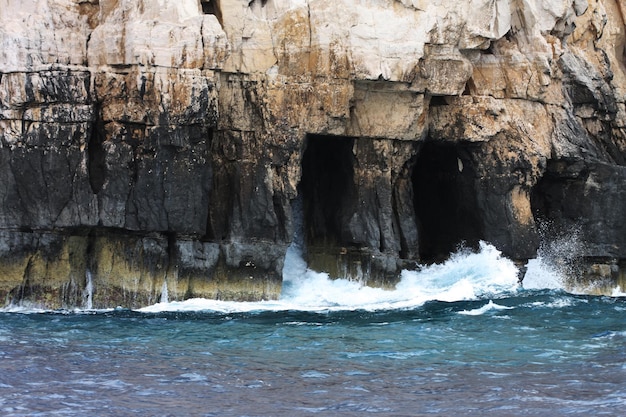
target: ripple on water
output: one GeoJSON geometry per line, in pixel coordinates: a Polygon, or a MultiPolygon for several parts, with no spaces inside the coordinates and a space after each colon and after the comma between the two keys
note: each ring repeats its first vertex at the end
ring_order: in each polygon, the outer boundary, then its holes
{"type": "Polygon", "coordinates": [[[265,415],[286,416],[312,414],[358,416],[372,414],[389,416],[470,414],[531,416],[596,415],[622,416],[626,394],[626,323],[623,316],[626,300],[576,296],[561,293],[526,291],[494,298],[447,302],[431,301],[420,306],[389,311],[286,312],[280,311],[229,313],[226,321],[224,313],[141,313],[125,311],[91,314],[0,314],[0,414],[4,417],[44,415],[84,416],[155,415],[265,415]]]}

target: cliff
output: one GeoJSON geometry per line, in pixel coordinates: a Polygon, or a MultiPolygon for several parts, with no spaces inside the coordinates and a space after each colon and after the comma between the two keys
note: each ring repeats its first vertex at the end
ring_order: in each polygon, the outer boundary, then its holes
{"type": "Polygon", "coordinates": [[[553,234],[577,230],[583,241],[584,275],[593,280],[622,280],[626,257],[626,79],[624,4],[616,0],[360,0],[177,0],[0,0],[0,303],[29,303],[53,308],[91,305],[136,307],[158,301],[165,286],[171,300],[198,297],[247,300],[277,298],[280,293],[283,258],[300,222],[311,268],[367,281],[371,285],[393,286],[401,268],[444,258],[462,242],[490,241],[507,256],[521,263],[535,256],[544,228],[553,234]],[[303,206],[301,223],[293,206],[294,201],[303,206]]]}

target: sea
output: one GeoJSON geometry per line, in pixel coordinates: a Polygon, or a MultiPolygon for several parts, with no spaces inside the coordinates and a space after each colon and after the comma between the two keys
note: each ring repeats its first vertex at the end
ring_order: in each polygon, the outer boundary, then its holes
{"type": "Polygon", "coordinates": [[[401,280],[394,289],[371,288],[355,280],[335,279],[308,269],[296,244],[291,247],[285,262],[283,294],[279,300],[262,302],[230,302],[201,299],[167,301],[136,310],[117,308],[102,310],[48,311],[16,304],[0,310],[0,416],[30,416],[501,416],[626,416],[626,295],[619,286],[605,295],[589,295],[595,291],[577,285],[572,272],[564,263],[540,254],[528,263],[523,284],[518,284],[518,268],[492,245],[483,242],[477,250],[461,249],[441,264],[418,266],[416,270],[402,272],[401,280]]]}

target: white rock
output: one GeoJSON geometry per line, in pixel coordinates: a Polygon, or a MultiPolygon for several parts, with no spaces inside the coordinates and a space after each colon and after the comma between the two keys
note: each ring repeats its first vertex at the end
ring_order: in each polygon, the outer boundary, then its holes
{"type": "Polygon", "coordinates": [[[86,46],[90,30],[86,16],[80,14],[75,1],[69,0],[33,0],[25,2],[14,0],[0,0],[0,72],[7,72],[33,70],[48,66],[52,64],[71,65],[83,65],[86,61],[86,46]]]}

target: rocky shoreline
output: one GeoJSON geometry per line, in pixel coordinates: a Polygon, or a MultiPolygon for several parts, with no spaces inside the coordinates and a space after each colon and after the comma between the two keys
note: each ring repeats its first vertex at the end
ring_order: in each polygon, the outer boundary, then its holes
{"type": "Polygon", "coordinates": [[[535,256],[543,238],[539,224],[549,224],[553,234],[576,230],[580,237],[580,279],[604,285],[626,284],[626,35],[621,4],[615,1],[451,1],[369,0],[356,4],[348,1],[198,0],[147,2],[140,0],[36,0],[32,5],[6,0],[0,13],[0,305],[27,303],[48,308],[85,307],[88,286],[92,307],[138,307],[160,301],[165,281],[169,300],[199,297],[233,300],[276,299],[280,294],[284,256],[296,230],[301,229],[310,268],[384,287],[396,284],[400,269],[444,259],[462,242],[471,247],[484,239],[521,265],[535,256]],[[301,226],[292,208],[295,201],[302,205],[301,226]]]}

